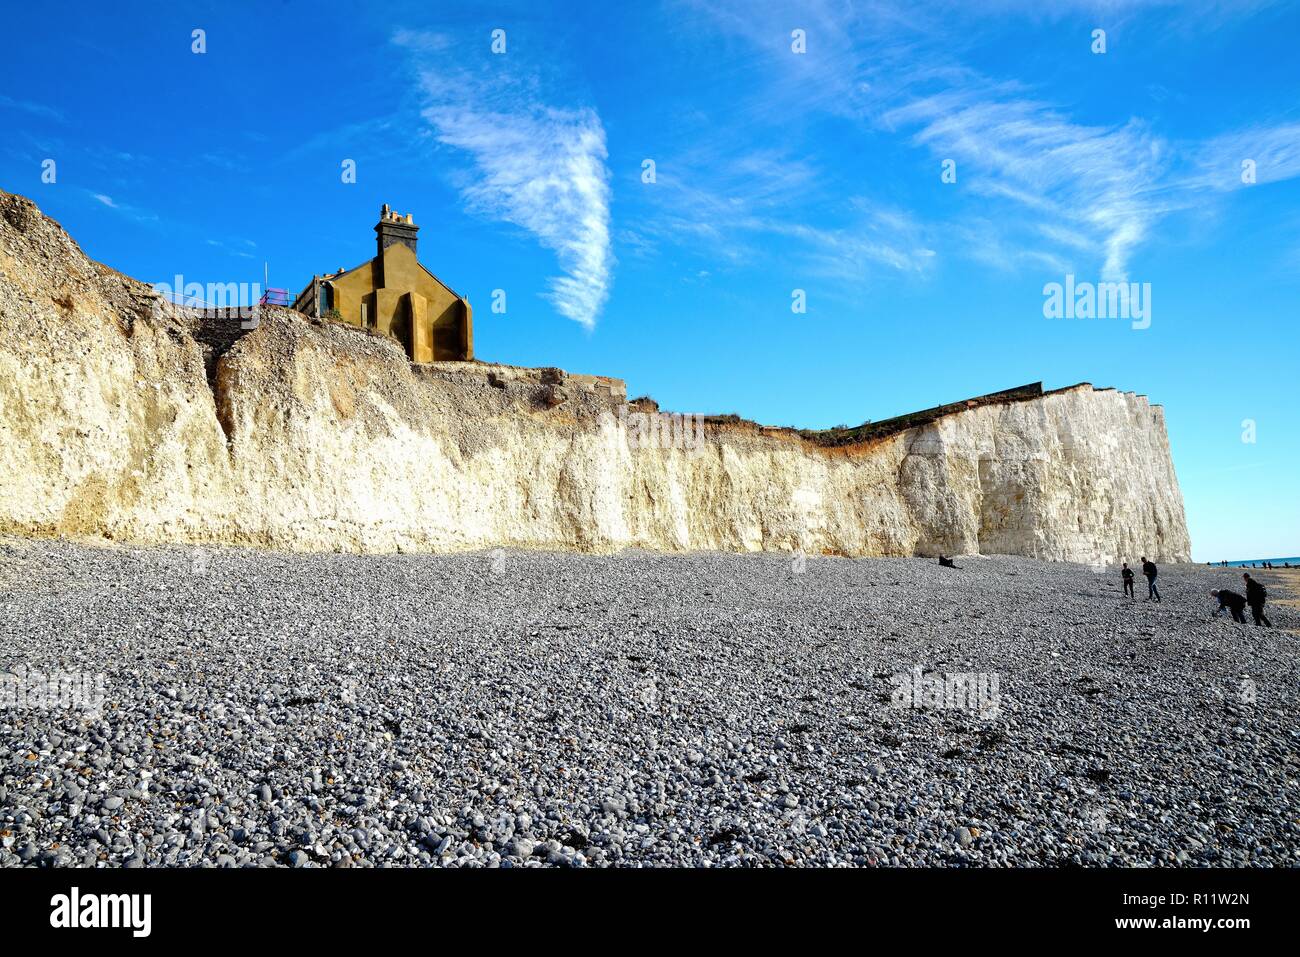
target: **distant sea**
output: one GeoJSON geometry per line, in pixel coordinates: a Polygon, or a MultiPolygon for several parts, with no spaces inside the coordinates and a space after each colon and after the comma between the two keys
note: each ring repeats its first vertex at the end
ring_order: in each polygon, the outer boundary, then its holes
{"type": "MultiPolygon", "coordinates": [[[[1300,557],[1287,557],[1285,558],[1273,558],[1249,560],[1231,561],[1228,562],[1228,567],[1245,567],[1249,568],[1253,565],[1258,567],[1262,566],[1265,561],[1271,563],[1276,567],[1281,567],[1289,562],[1292,568],[1300,567],[1300,557]]],[[[1212,562],[1211,565],[1217,565],[1218,563],[1212,562]]]]}

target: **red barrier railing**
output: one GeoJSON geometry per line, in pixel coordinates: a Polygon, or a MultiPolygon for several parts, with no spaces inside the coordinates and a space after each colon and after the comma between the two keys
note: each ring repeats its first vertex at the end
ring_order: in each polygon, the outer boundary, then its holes
{"type": "Polygon", "coordinates": [[[292,305],[293,301],[293,297],[288,289],[272,288],[268,288],[263,294],[259,301],[259,305],[271,305],[288,307],[292,305]]]}

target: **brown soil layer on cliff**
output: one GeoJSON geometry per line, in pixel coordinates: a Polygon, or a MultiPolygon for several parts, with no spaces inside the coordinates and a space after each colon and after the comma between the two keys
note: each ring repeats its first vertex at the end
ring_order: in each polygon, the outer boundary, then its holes
{"type": "Polygon", "coordinates": [[[1003,404],[1041,397],[1044,393],[1041,381],[956,402],[946,404],[876,422],[868,422],[852,428],[835,428],[827,430],[798,430],[800,436],[818,445],[836,447],[885,438],[907,430],[930,424],[947,415],[992,404],[1003,404]]]}
{"type": "Polygon", "coordinates": [[[945,417],[985,406],[1014,404],[1084,388],[1092,388],[1097,392],[1114,391],[1109,388],[1096,388],[1085,382],[1046,391],[1040,381],[873,422],[869,421],[853,427],[841,426],[823,430],[768,426],[745,419],[736,414],[704,416],[704,424],[718,428],[730,428],[760,433],[766,436],[795,438],[807,445],[827,451],[836,450],[851,451],[855,448],[868,448],[901,433],[931,424],[945,417]]]}

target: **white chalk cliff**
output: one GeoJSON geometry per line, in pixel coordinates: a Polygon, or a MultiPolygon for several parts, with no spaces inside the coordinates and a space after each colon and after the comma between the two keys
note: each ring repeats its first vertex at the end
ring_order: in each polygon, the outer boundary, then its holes
{"type": "Polygon", "coordinates": [[[1189,560],[1190,544],[1161,409],[1140,396],[1082,385],[1029,398],[975,403],[897,431],[832,446],[789,432],[727,421],[706,424],[698,448],[640,444],[617,424],[622,401],[564,378],[469,364],[411,365],[395,343],[355,330],[272,309],[207,371],[198,322],[180,310],[160,307],[148,287],[87,259],[68,235],[27,200],[0,191],[0,533],[109,539],[141,543],[223,543],[300,550],[447,550],[483,548],[801,550],[808,554],[879,555],[1006,553],[1061,560],[1189,560]]]}

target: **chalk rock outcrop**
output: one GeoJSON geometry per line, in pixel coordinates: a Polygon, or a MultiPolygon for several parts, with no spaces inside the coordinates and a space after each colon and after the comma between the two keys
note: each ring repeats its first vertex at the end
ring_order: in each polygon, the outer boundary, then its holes
{"type": "Polygon", "coordinates": [[[260,325],[217,358],[192,314],[160,304],[148,287],[87,259],[62,229],[21,196],[0,195],[0,533],[106,538],[141,543],[222,543],[304,550],[442,550],[483,548],[801,550],[808,554],[876,555],[1006,553],[1075,561],[1110,561],[1145,554],[1164,561],[1189,559],[1190,545],[1161,409],[1140,396],[1082,385],[1029,398],[973,404],[885,435],[833,446],[787,431],[716,419],[645,441],[632,413],[618,391],[576,386],[551,369],[544,376],[466,362],[412,366],[394,342],[282,310],[264,310],[260,325]]]}

